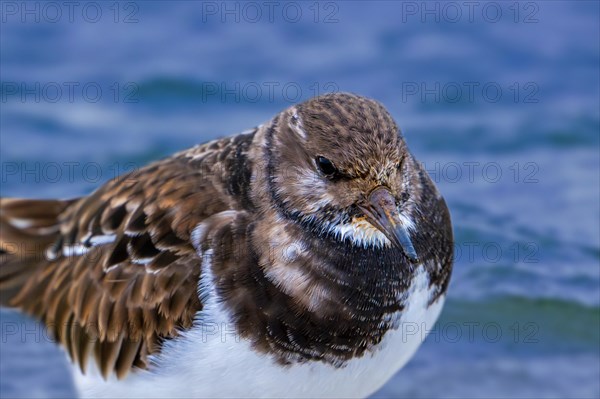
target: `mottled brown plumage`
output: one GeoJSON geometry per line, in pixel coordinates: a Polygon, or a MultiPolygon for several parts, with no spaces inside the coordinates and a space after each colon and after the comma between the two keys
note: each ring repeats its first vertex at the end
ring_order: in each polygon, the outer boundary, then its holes
{"type": "Polygon", "coordinates": [[[192,327],[196,315],[202,315],[204,292],[198,292],[199,281],[207,269],[218,297],[227,308],[240,336],[251,341],[255,350],[272,355],[282,364],[315,361],[341,366],[348,360],[371,351],[393,325],[390,315],[403,311],[407,290],[417,267],[424,267],[435,290],[430,304],[446,291],[452,265],[452,233],[447,207],[422,167],[414,160],[389,113],[377,102],[347,93],[318,97],[284,111],[267,124],[246,133],[195,147],[109,182],[88,197],[68,201],[0,199],[0,290],[3,302],[41,318],[84,371],[88,357],[94,357],[104,377],[113,372],[123,378],[133,367],[148,368],[149,356],[160,352],[164,339],[176,339],[181,331],[192,327]],[[399,215],[377,213],[368,195],[380,186],[385,189],[384,207],[395,207],[399,215]],[[383,222],[393,217],[390,227],[383,222]]]}

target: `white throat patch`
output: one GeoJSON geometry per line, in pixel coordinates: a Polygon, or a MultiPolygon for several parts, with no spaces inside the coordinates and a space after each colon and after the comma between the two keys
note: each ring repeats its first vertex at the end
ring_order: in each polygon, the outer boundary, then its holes
{"type": "Polygon", "coordinates": [[[379,248],[389,246],[391,243],[387,237],[378,229],[366,220],[364,219],[355,219],[350,223],[332,225],[330,229],[335,236],[341,240],[350,239],[355,245],[359,245],[365,247],[375,247],[379,248]]]}

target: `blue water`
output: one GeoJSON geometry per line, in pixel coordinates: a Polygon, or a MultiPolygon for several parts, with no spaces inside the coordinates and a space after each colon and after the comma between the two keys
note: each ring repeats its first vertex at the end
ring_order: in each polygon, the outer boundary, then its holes
{"type": "MultiPolygon", "coordinates": [[[[419,352],[375,397],[600,397],[600,128],[599,3],[594,1],[555,1],[478,3],[471,15],[463,2],[372,2],[278,3],[270,16],[264,3],[153,2],[81,2],[71,17],[63,5],[60,18],[54,9],[28,2],[29,15],[21,2],[3,2],[0,29],[0,143],[2,196],[69,197],[86,194],[111,177],[194,144],[252,127],[293,103],[328,91],[352,91],[383,101],[398,122],[412,151],[426,166],[451,208],[456,240],[456,263],[447,303],[439,323],[419,352]]],[[[0,397],[60,397],[74,393],[64,356],[48,341],[33,320],[2,310],[2,341],[0,345],[0,397]]]]}

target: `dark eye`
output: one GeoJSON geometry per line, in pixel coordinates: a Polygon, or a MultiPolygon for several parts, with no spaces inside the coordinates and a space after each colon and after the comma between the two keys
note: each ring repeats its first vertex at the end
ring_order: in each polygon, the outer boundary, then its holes
{"type": "Polygon", "coordinates": [[[331,178],[338,174],[338,171],[332,162],[328,159],[324,157],[320,156],[318,156],[315,160],[317,166],[322,173],[326,176],[331,178]]]}

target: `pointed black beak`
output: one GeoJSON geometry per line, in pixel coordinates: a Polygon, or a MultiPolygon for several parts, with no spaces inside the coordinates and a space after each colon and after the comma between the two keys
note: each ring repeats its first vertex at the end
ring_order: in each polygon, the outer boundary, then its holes
{"type": "Polygon", "coordinates": [[[371,192],[367,198],[367,202],[359,206],[366,216],[369,222],[379,229],[395,246],[402,249],[407,257],[413,262],[418,262],[418,257],[411,241],[407,226],[403,225],[394,197],[387,188],[380,186],[371,192]]]}

